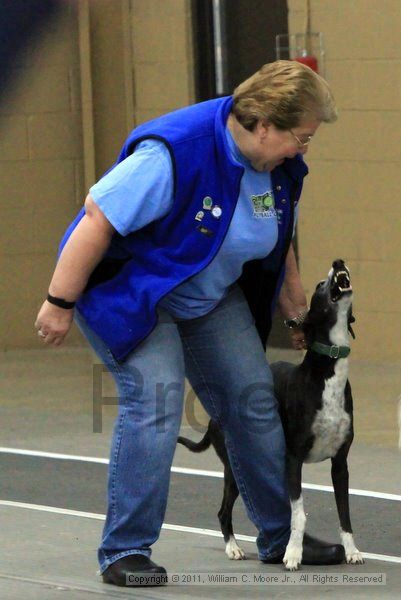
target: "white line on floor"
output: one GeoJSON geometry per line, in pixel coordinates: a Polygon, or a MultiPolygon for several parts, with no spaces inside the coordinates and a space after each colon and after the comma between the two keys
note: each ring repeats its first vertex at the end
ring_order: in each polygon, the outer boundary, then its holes
{"type": "MultiPolygon", "coordinates": [[[[109,460],[105,458],[83,456],[22,449],[7,447],[0,447],[0,453],[11,454],[56,459],[77,461],[102,464],[109,464],[109,460]]],[[[401,495],[365,490],[350,488],[348,494],[359,496],[395,501],[401,501],[401,495]]],[[[223,472],[217,471],[177,467],[172,466],[171,472],[181,474],[219,478],[222,479],[224,476],[223,472]]],[[[334,493],[333,486],[328,486],[308,483],[302,483],[302,488],[310,490],[334,493]]]]}
{"type": "Polygon", "coordinates": [[[41,451],[23,449],[8,447],[0,447],[0,453],[5,453],[28,456],[67,460],[95,463],[108,464],[110,460],[105,458],[82,456],[78,455],[64,454],[41,451]]]}
{"type": "MultiPolygon", "coordinates": [[[[5,506],[13,508],[27,509],[64,515],[105,521],[105,516],[101,514],[54,507],[43,505],[34,504],[11,501],[4,500],[0,500],[0,506],[5,506]]],[[[222,533],[216,530],[198,528],[169,524],[163,524],[162,529],[193,534],[205,535],[208,536],[222,538],[222,533]]],[[[368,553],[362,553],[363,557],[367,559],[401,564],[401,557],[396,556],[368,553]]],[[[256,541],[255,537],[238,534],[235,534],[236,539],[241,541],[252,542],[256,541]]]]}

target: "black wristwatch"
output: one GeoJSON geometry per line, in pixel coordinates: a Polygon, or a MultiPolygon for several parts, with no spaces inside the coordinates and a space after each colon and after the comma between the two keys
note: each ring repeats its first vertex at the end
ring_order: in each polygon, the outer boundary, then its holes
{"type": "Polygon", "coordinates": [[[306,317],[308,311],[306,308],[306,310],[301,312],[300,314],[295,317],[288,319],[284,320],[284,325],[288,328],[292,329],[301,327],[306,317]]]}

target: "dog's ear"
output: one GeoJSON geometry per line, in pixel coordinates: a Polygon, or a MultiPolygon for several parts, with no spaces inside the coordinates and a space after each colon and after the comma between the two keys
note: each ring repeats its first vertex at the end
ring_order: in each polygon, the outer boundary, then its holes
{"type": "Polygon", "coordinates": [[[313,314],[309,308],[308,312],[307,312],[301,326],[302,330],[308,329],[313,323],[313,314]]]}
{"type": "Polygon", "coordinates": [[[351,335],[353,339],[355,339],[355,335],[353,329],[351,325],[352,322],[353,324],[356,320],[352,313],[352,306],[351,306],[348,318],[348,330],[351,335]]]}
{"type": "Polygon", "coordinates": [[[314,317],[313,310],[309,309],[303,322],[301,328],[304,333],[304,337],[306,341],[308,346],[314,341],[315,334],[314,333],[316,325],[316,320],[314,317]]]}

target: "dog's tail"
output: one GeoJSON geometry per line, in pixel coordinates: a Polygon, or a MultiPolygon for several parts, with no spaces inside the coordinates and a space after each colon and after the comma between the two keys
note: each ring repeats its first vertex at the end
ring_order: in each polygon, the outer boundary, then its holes
{"type": "Polygon", "coordinates": [[[181,444],[188,448],[190,451],[198,453],[202,452],[206,450],[210,447],[211,443],[210,433],[208,428],[203,438],[197,443],[187,438],[179,436],[177,441],[181,444]]]}

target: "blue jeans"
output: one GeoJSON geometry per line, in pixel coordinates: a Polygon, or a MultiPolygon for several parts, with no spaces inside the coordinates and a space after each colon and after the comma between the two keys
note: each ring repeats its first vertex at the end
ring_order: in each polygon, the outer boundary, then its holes
{"type": "Polygon", "coordinates": [[[175,320],[164,310],[159,310],[159,322],[150,335],[122,362],[117,362],[110,351],[77,314],[77,323],[98,355],[114,377],[119,395],[119,410],[114,429],[110,459],[108,489],[108,511],[98,556],[102,573],[113,562],[125,556],[138,553],[150,556],[152,544],[158,539],[166,508],[171,467],[182,416],[185,374],[208,414],[223,428],[231,466],[249,517],[259,531],[257,542],[260,559],[273,557],[284,551],[290,535],[290,507],[285,478],[285,441],[273,391],[272,376],[248,306],[239,287],[234,286],[224,300],[212,311],[205,316],[189,320],[175,320]]]}

